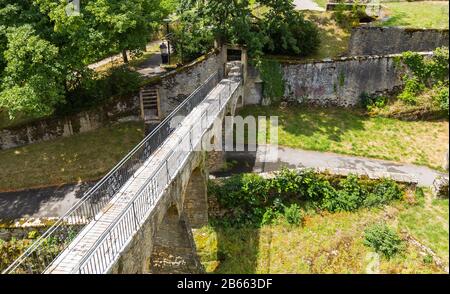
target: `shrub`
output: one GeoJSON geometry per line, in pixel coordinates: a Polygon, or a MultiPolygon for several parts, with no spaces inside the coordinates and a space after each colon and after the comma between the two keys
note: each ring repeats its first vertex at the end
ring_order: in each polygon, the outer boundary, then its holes
{"type": "Polygon", "coordinates": [[[441,110],[449,112],[449,87],[443,83],[439,83],[435,85],[433,90],[434,94],[432,97],[433,101],[438,107],[441,110]]]}
{"type": "Polygon", "coordinates": [[[284,209],[284,216],[287,223],[293,225],[297,225],[301,224],[303,218],[302,213],[299,206],[296,204],[291,204],[290,206],[286,206],[284,209]]]}
{"type": "Polygon", "coordinates": [[[265,211],[265,212],[262,218],[261,225],[266,225],[273,224],[275,220],[276,220],[280,217],[280,213],[275,209],[271,207],[265,211]]]}
{"type": "Polygon", "coordinates": [[[432,98],[433,102],[442,110],[448,110],[448,88],[449,52],[447,47],[436,48],[431,58],[426,58],[418,53],[408,51],[403,53],[401,57],[397,61],[398,64],[403,63],[406,72],[403,77],[405,84],[404,89],[398,98],[409,104],[416,104],[418,95],[426,89],[433,89],[434,94],[432,98]]]}
{"type": "Polygon", "coordinates": [[[339,189],[335,195],[331,198],[324,198],[324,201],[322,203],[322,207],[332,212],[343,211],[351,211],[355,210],[361,206],[363,200],[367,194],[367,191],[360,184],[357,176],[353,175],[349,175],[348,177],[340,181],[338,185],[339,189]]]}
{"type": "Polygon", "coordinates": [[[361,207],[371,207],[389,203],[390,201],[403,198],[403,190],[398,184],[391,180],[373,181],[362,181],[355,175],[350,175],[345,178],[338,178],[330,182],[326,175],[321,175],[309,170],[304,170],[300,172],[284,169],[271,179],[265,179],[258,175],[253,174],[235,175],[218,184],[210,182],[208,189],[210,194],[216,196],[221,207],[227,209],[228,213],[222,221],[232,225],[257,225],[273,223],[282,214],[288,223],[297,224],[302,217],[299,204],[318,209],[326,210],[331,212],[346,211],[353,211],[361,207]]]}
{"type": "Polygon", "coordinates": [[[365,92],[363,92],[359,97],[363,107],[370,111],[371,109],[376,108],[383,108],[386,104],[388,100],[388,98],[382,95],[370,95],[365,92]]]}
{"type": "Polygon", "coordinates": [[[375,252],[383,254],[388,260],[405,249],[403,241],[394,230],[389,227],[384,223],[380,223],[372,226],[365,230],[364,240],[364,244],[370,247],[375,250],[375,252]]]}
{"type": "Polygon", "coordinates": [[[360,22],[360,19],[367,17],[364,7],[359,5],[359,1],[355,1],[351,7],[347,6],[344,1],[337,1],[339,2],[336,6],[333,11],[333,16],[338,24],[344,27],[351,27],[358,26],[360,22]]]}
{"type": "Polygon", "coordinates": [[[425,86],[417,77],[413,77],[411,78],[407,76],[404,77],[405,85],[404,89],[402,92],[398,97],[400,99],[409,104],[415,104],[417,101],[417,95],[421,93],[425,88],[425,86]]]}
{"type": "Polygon", "coordinates": [[[402,198],[403,194],[401,189],[398,184],[394,181],[389,179],[385,179],[380,183],[376,184],[371,193],[364,200],[364,207],[371,207],[383,205],[388,203],[394,200],[398,200],[402,198]]]}

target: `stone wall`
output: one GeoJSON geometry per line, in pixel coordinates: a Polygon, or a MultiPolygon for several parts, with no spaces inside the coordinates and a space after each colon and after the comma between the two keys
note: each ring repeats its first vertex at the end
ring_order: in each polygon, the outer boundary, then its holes
{"type": "Polygon", "coordinates": [[[378,27],[362,26],[353,29],[350,38],[348,52],[348,56],[363,55],[379,55],[400,53],[406,51],[415,51],[419,52],[426,51],[433,51],[436,47],[448,46],[449,42],[449,31],[436,29],[416,29],[392,27],[378,27]]]}
{"type": "Polygon", "coordinates": [[[87,132],[96,129],[114,121],[135,121],[140,119],[139,97],[135,95],[132,98],[118,99],[108,104],[86,111],[81,112],[70,116],[44,119],[39,120],[23,125],[0,129],[0,150],[16,147],[38,142],[54,139],[60,137],[66,137],[74,134],[87,132]]]}
{"type": "Polygon", "coordinates": [[[392,91],[402,86],[402,82],[399,70],[395,64],[395,58],[400,55],[389,55],[385,56],[375,56],[345,57],[332,60],[327,60],[304,63],[283,63],[282,67],[285,83],[285,100],[323,106],[329,105],[346,107],[355,106],[360,102],[360,95],[364,92],[370,94],[388,92],[392,91]]]}
{"type": "Polygon", "coordinates": [[[161,116],[164,117],[171,113],[175,108],[197,88],[203,84],[212,74],[218,72],[223,73],[226,60],[226,50],[216,50],[216,51],[201,57],[189,64],[155,79],[149,81],[147,87],[155,87],[159,89],[160,100],[161,116]]]}
{"type": "MultiPolygon", "coordinates": [[[[137,93],[129,97],[117,100],[111,103],[88,111],[84,111],[67,117],[42,119],[23,125],[0,129],[0,150],[12,148],[43,141],[54,139],[60,137],[64,137],[93,130],[115,121],[128,121],[132,120],[136,121],[141,119],[140,112],[140,101],[137,93]]],[[[206,55],[187,65],[159,77],[149,79],[147,82],[148,87],[155,87],[159,88],[162,117],[167,115],[198,87],[212,74],[216,72],[223,72],[224,64],[226,60],[226,50],[216,50],[216,51],[206,55]]]]}

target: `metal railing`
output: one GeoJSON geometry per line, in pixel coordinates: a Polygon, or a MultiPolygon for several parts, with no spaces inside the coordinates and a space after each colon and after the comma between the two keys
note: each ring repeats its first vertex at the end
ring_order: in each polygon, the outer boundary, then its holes
{"type": "Polygon", "coordinates": [[[59,255],[88,223],[94,219],[121,188],[166,139],[181,122],[178,118],[187,116],[207,95],[218,83],[222,77],[221,72],[219,71],[214,73],[199,87],[190,95],[171,113],[105,176],[93,187],[71,208],[28,248],[25,252],[3,271],[3,274],[16,273],[42,273],[59,255]]]}
{"type": "Polygon", "coordinates": [[[106,273],[113,264],[127,244],[143,223],[162,195],[164,191],[182,168],[187,160],[190,154],[199,143],[205,133],[214,122],[221,110],[226,106],[228,101],[239,87],[240,83],[236,83],[229,82],[218,94],[219,98],[207,101],[212,103],[198,115],[199,118],[190,126],[189,131],[180,136],[173,137],[178,139],[176,146],[166,157],[162,159],[159,165],[141,188],[122,211],[103,233],[97,241],[88,251],[79,264],[74,269],[72,273],[89,274],[97,274],[106,273]]]}

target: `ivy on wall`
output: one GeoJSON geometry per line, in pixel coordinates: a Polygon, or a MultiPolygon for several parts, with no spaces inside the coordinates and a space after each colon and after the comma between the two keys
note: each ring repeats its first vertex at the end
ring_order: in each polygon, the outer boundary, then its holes
{"type": "Polygon", "coordinates": [[[285,84],[282,71],[281,64],[275,60],[271,60],[263,59],[258,63],[257,68],[259,69],[261,78],[263,82],[263,96],[269,99],[271,104],[276,104],[280,102],[284,94],[285,84]]]}

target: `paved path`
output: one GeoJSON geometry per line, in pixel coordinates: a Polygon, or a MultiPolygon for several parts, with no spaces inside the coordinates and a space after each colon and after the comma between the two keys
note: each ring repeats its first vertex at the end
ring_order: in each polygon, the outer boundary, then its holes
{"type": "MultiPolygon", "coordinates": [[[[149,77],[153,76],[158,75],[165,72],[166,70],[160,67],[161,61],[161,54],[158,52],[152,55],[152,56],[137,67],[137,71],[143,75],[149,77]]],[[[92,64],[87,67],[94,70],[109,63],[120,62],[122,61],[122,54],[117,54],[92,64]]],[[[147,51],[153,49],[155,45],[160,44],[161,40],[157,40],[150,43],[146,46],[147,51]]]]}
{"type": "Polygon", "coordinates": [[[264,162],[265,153],[266,151],[264,147],[258,147],[258,152],[230,152],[226,154],[227,161],[231,161],[237,163],[232,169],[226,172],[212,174],[220,176],[228,175],[234,172],[268,172],[280,170],[284,166],[290,168],[314,168],[325,169],[327,168],[346,171],[358,174],[374,174],[381,175],[389,173],[398,178],[412,179],[416,180],[420,186],[431,186],[435,178],[442,174],[434,170],[427,167],[410,164],[405,164],[389,161],[341,155],[330,153],[300,150],[286,147],[278,147],[278,162],[264,162]]]}
{"type": "Polygon", "coordinates": [[[51,187],[14,192],[0,193],[0,219],[7,220],[16,220],[22,218],[52,218],[61,216],[78,201],[89,188],[93,186],[93,183],[83,183],[79,184],[70,184],[57,187],[51,187]]]}
{"type": "Polygon", "coordinates": [[[294,0],[294,5],[295,5],[297,10],[310,10],[321,11],[325,11],[325,9],[321,7],[315,2],[311,0],[294,0]]]}

